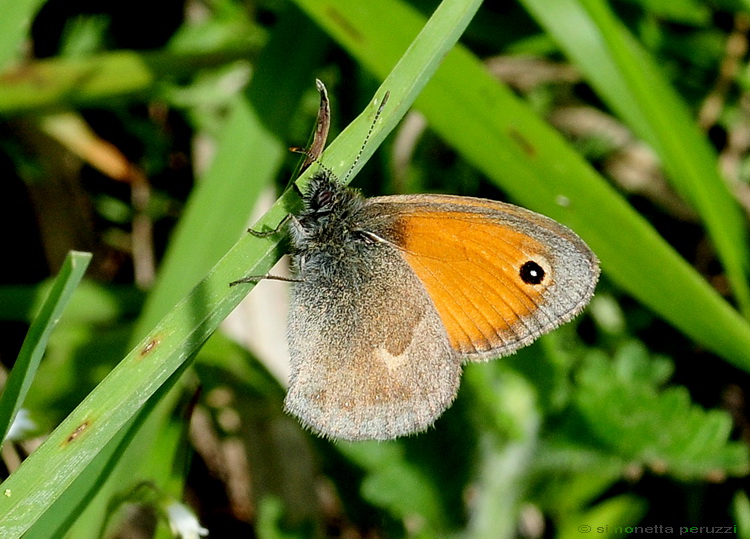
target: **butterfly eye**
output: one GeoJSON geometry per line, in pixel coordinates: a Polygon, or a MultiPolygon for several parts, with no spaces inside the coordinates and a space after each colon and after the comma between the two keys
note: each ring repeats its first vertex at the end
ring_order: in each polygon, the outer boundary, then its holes
{"type": "Polygon", "coordinates": [[[316,210],[321,209],[332,204],[334,200],[334,194],[332,190],[326,189],[322,189],[316,192],[311,202],[311,207],[316,210]]]}
{"type": "Polygon", "coordinates": [[[377,239],[370,232],[363,230],[354,230],[353,233],[354,238],[365,243],[370,244],[376,243],[377,239]]]}
{"type": "Polygon", "coordinates": [[[519,270],[519,275],[524,283],[531,285],[537,285],[543,282],[545,275],[545,271],[539,264],[532,260],[531,260],[524,263],[519,270]]]}

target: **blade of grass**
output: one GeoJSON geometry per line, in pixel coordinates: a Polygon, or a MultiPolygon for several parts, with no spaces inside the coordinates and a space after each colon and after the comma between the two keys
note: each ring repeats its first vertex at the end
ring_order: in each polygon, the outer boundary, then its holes
{"type": "Polygon", "coordinates": [[[48,296],[30,327],[15,364],[9,376],[0,398],[0,441],[5,439],[9,429],[29,390],[51,334],[84,274],[92,257],[91,253],[70,251],[67,256],[48,296]]]}
{"type": "Polygon", "coordinates": [[[22,43],[26,39],[32,21],[35,15],[44,3],[44,0],[0,0],[0,12],[2,16],[0,20],[0,70],[6,67],[20,53],[22,43]]]}
{"type": "Polygon", "coordinates": [[[111,105],[112,99],[136,96],[142,97],[143,93],[153,91],[159,83],[171,78],[192,74],[203,68],[225,65],[234,60],[251,58],[258,54],[258,44],[249,44],[245,47],[197,52],[151,52],[119,51],[80,58],[61,58],[32,62],[19,68],[6,71],[0,79],[0,114],[4,116],[55,111],[61,108],[73,108],[104,103],[111,105]]]}
{"type": "MultiPolygon", "coordinates": [[[[611,186],[584,161],[558,133],[541,120],[507,88],[492,78],[479,60],[459,45],[450,53],[416,102],[434,130],[468,160],[522,204],[567,224],[583,237],[597,254],[608,277],[691,338],[744,369],[750,371],[750,326],[659,236],[657,232],[618,195],[611,186]]],[[[395,0],[373,0],[353,5],[345,0],[329,0],[327,10],[320,10],[315,0],[297,0],[298,4],[355,57],[378,76],[385,76],[399,43],[406,42],[420,26],[422,17],[405,4],[395,0]]]]}
{"type": "MultiPolygon", "coordinates": [[[[72,298],[66,312],[66,321],[74,321],[79,323],[100,324],[110,323],[118,319],[132,318],[138,313],[143,302],[143,293],[134,289],[130,286],[118,285],[103,285],[87,280],[81,283],[72,298]]],[[[0,321],[26,321],[31,322],[50,292],[54,282],[45,282],[35,285],[18,285],[0,286],[0,321]]]]}
{"type": "Polygon", "coordinates": [[[168,392],[177,384],[180,375],[185,369],[179,369],[158,390],[155,398],[149,399],[133,418],[100,450],[90,463],[74,480],[63,496],[57,497],[46,512],[24,533],[23,538],[30,539],[56,537],[101,537],[94,533],[102,524],[108,515],[108,505],[116,494],[121,496],[129,491],[134,485],[121,482],[111,496],[102,496],[102,490],[110,479],[112,468],[125,460],[133,470],[142,465],[142,448],[134,448],[139,433],[144,429],[150,431],[152,443],[162,431],[167,430],[164,425],[168,423],[171,410],[160,410],[158,404],[161,402],[158,397],[168,392]],[[95,520],[92,515],[86,521],[85,514],[98,510],[95,520]]]}
{"type": "MultiPolygon", "coordinates": [[[[80,475],[99,452],[177,370],[181,368],[221,321],[239,302],[248,288],[228,287],[227,283],[246,273],[261,274],[269,270],[277,254],[277,238],[258,238],[248,235],[239,242],[214,268],[205,279],[166,316],[149,334],[61,424],[3,485],[5,495],[0,497],[0,528],[10,536],[20,535],[40,517],[61,493],[80,475]]],[[[438,9],[378,91],[378,99],[344,131],[331,147],[332,168],[340,170],[356,155],[371,124],[373,114],[386,90],[390,90],[393,106],[385,109],[371,137],[369,155],[409,107],[444,55],[456,41],[479,6],[480,1],[446,0],[438,9]]],[[[290,189],[261,221],[271,227],[281,219],[293,196],[290,189]]]]}
{"type": "Polygon", "coordinates": [[[726,271],[737,301],[745,317],[750,317],[750,294],[746,274],[748,267],[748,247],[744,216],[720,173],[716,155],[679,97],[660,72],[654,62],[615,17],[605,3],[598,0],[567,0],[551,3],[541,0],[524,0],[524,4],[583,71],[602,99],[628,123],[659,155],[673,184],[699,212],[704,221],[726,271]]]}

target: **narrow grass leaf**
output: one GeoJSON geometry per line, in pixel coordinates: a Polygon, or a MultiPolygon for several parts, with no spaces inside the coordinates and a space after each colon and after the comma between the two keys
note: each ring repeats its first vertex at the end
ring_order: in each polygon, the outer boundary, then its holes
{"type": "Polygon", "coordinates": [[[67,256],[48,296],[30,327],[15,364],[9,376],[0,398],[0,441],[4,440],[13,421],[27,394],[45,350],[51,333],[58,322],[64,309],[83,276],[92,257],[90,253],[70,251],[67,256]]]}
{"type": "Polygon", "coordinates": [[[137,97],[141,100],[144,93],[155,91],[158,84],[170,78],[192,74],[206,67],[222,66],[234,60],[245,59],[257,54],[258,47],[255,43],[233,49],[208,50],[198,53],[116,51],[88,56],[84,58],[59,58],[35,61],[18,68],[10,68],[0,79],[0,115],[5,116],[56,111],[62,108],[72,108],[105,104],[111,106],[113,100],[137,97]]]}
{"type": "Polygon", "coordinates": [[[20,55],[23,41],[27,39],[32,20],[43,4],[45,0],[0,0],[0,34],[0,70],[4,69],[11,61],[20,55]]]}

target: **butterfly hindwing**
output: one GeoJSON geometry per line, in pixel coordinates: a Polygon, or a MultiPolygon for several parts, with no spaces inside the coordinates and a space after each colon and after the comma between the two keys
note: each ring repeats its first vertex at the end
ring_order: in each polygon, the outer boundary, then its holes
{"type": "Polygon", "coordinates": [[[386,439],[423,430],[436,419],[455,397],[461,373],[460,360],[450,346],[439,317],[416,276],[392,246],[379,243],[370,243],[362,247],[372,251],[365,257],[345,257],[337,261],[306,259],[297,273],[300,281],[294,288],[289,319],[289,337],[292,372],[285,407],[311,429],[332,437],[354,440],[367,438],[386,439]]]}

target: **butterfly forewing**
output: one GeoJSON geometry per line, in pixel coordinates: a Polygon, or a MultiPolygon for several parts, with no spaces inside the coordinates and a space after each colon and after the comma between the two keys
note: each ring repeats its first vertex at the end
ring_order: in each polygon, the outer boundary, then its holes
{"type": "Polygon", "coordinates": [[[530,343],[540,335],[553,329],[576,315],[592,295],[598,269],[594,255],[573,232],[550,219],[515,206],[486,200],[461,197],[419,195],[372,198],[369,210],[373,216],[369,224],[375,233],[398,248],[429,294],[447,331],[452,347],[464,356],[477,359],[504,355],[530,343]]]}

